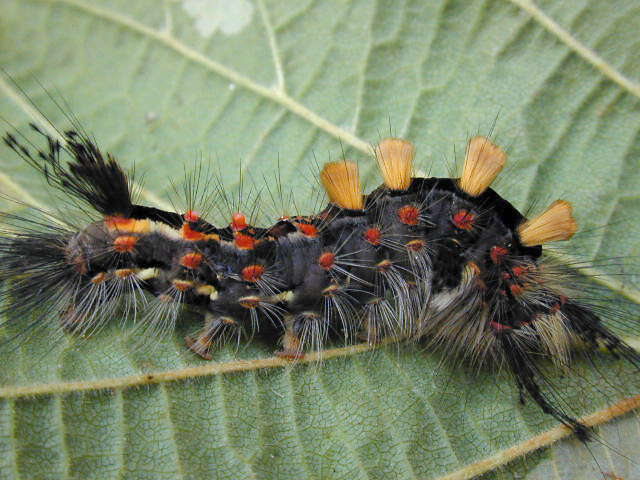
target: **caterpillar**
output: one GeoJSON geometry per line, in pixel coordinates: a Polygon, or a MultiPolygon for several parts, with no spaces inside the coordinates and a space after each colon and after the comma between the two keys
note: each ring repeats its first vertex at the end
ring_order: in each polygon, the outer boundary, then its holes
{"type": "Polygon", "coordinates": [[[505,151],[486,137],[474,136],[468,143],[461,175],[455,178],[413,177],[414,145],[405,139],[385,138],[373,150],[385,183],[366,195],[361,190],[357,164],[344,160],[325,164],[319,175],[330,202],[320,213],[283,217],[270,227],[251,226],[243,212],[235,212],[227,226],[214,226],[196,208],[174,213],[134,202],[133,175],[124,170],[113,155],[102,152],[92,138],[80,129],[62,132],[62,142],[32,124],[33,130],[47,142],[41,150],[12,133],[5,134],[4,143],[44,177],[48,184],[84,207],[99,213],[100,218],[78,229],[4,214],[0,243],[0,276],[12,286],[1,293],[3,312],[19,318],[41,311],[23,330],[30,331],[49,319],[59,316],[62,328],[86,336],[99,329],[123,303],[139,325],[152,331],[173,328],[184,304],[198,310],[203,320],[199,333],[185,337],[186,346],[195,354],[209,361],[217,346],[256,334],[279,344],[278,355],[295,361],[311,349],[320,351],[331,337],[348,343],[414,340],[442,353],[453,363],[468,363],[477,368],[507,368],[514,376],[523,404],[527,396],[584,441],[590,438],[591,430],[563,408],[541,388],[541,362],[550,362],[561,368],[570,364],[575,351],[603,349],[640,367],[640,355],[604,325],[596,309],[542,256],[545,244],[570,239],[578,229],[570,203],[558,199],[539,215],[528,219],[490,187],[508,160],[505,151]]]}

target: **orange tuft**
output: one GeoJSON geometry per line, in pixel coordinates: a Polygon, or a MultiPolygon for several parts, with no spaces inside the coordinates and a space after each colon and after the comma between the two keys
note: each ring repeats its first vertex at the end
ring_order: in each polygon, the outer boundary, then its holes
{"type": "Polygon", "coordinates": [[[543,213],[531,220],[524,222],[518,229],[522,244],[526,246],[535,246],[555,241],[568,240],[575,234],[578,228],[577,223],[572,215],[572,207],[570,203],[563,200],[557,200],[550,205],[543,213]]]}
{"type": "Polygon", "coordinates": [[[400,191],[408,189],[411,183],[412,165],[415,154],[415,148],[413,144],[406,140],[398,138],[388,138],[381,141],[375,149],[375,155],[384,180],[385,185],[392,190],[400,191]]]}
{"type": "Polygon", "coordinates": [[[507,157],[506,153],[498,146],[485,137],[479,136],[473,138],[468,142],[462,176],[459,180],[459,187],[468,194],[472,196],[479,196],[491,185],[506,163],[507,157]]]}
{"type": "Polygon", "coordinates": [[[320,174],[322,182],[331,202],[342,208],[352,210],[364,210],[364,205],[363,196],[360,189],[359,176],[357,166],[354,162],[341,161],[343,162],[331,162],[326,164],[320,174]]]}

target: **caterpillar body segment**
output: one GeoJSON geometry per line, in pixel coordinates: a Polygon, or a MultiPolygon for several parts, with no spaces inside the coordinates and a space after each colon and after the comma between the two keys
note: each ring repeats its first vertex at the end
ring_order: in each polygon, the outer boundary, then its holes
{"type": "Polygon", "coordinates": [[[320,175],[331,202],[321,213],[283,218],[268,228],[252,226],[240,212],[232,216],[228,226],[212,226],[194,209],[179,214],[133,203],[130,178],[111,155],[103,156],[89,137],[68,131],[65,148],[38,130],[47,140],[47,150],[34,154],[9,133],[4,142],[44,175],[49,184],[92,206],[103,218],[77,231],[35,223],[4,214],[5,232],[0,238],[0,275],[14,284],[10,295],[3,293],[4,311],[43,312],[28,330],[57,315],[65,329],[87,334],[101,327],[124,301],[127,309],[143,327],[158,331],[173,327],[184,304],[202,311],[202,330],[185,338],[189,349],[208,360],[218,345],[255,335],[279,339],[279,355],[296,360],[311,349],[321,351],[330,337],[349,343],[362,339],[374,344],[386,338],[413,339],[440,351],[452,361],[469,363],[479,368],[508,368],[514,375],[521,392],[530,396],[542,409],[586,439],[590,431],[551,400],[540,387],[539,360],[549,360],[559,366],[568,366],[575,349],[605,347],[640,366],[638,354],[604,326],[599,317],[544,270],[543,243],[571,238],[577,228],[569,203],[557,200],[540,216],[529,220],[490,187],[507,160],[503,150],[482,136],[470,141],[461,178],[412,178],[414,146],[402,139],[385,139],[374,149],[385,183],[367,195],[361,192],[356,164],[346,161],[327,164],[320,175]],[[62,150],[72,157],[67,165],[59,161],[62,150]]]}

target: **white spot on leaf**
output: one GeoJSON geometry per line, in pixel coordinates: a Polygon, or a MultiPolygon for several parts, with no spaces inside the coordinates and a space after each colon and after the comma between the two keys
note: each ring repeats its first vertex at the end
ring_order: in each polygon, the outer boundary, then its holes
{"type": "Polygon", "coordinates": [[[203,37],[208,37],[215,33],[219,28],[224,35],[232,35],[241,32],[251,21],[254,11],[254,5],[248,0],[183,0],[183,7],[187,14],[194,19],[196,28],[203,37]]]}

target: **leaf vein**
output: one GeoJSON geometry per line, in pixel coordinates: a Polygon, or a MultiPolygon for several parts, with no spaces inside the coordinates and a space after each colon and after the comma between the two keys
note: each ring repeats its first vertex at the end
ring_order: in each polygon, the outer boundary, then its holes
{"type": "Polygon", "coordinates": [[[558,38],[563,43],[610,80],[631,93],[636,97],[640,97],[640,84],[625,76],[606,61],[595,52],[582,43],[567,30],[561,26],[530,0],[508,0],[530,14],[535,21],[539,23],[542,27],[558,38]]]}

